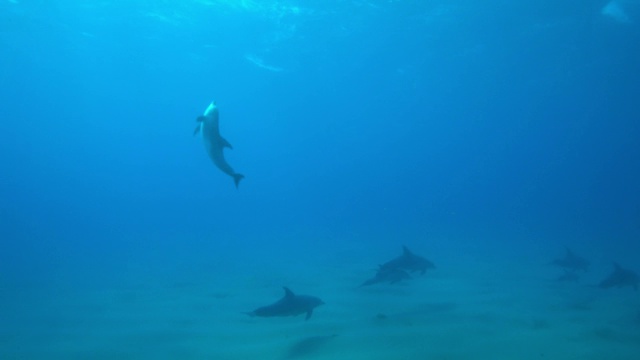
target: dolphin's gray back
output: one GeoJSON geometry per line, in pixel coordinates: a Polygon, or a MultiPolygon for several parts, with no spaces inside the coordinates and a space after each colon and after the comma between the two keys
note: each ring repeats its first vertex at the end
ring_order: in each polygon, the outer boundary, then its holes
{"type": "Polygon", "coordinates": [[[223,151],[226,143],[219,133],[219,125],[217,116],[210,116],[205,117],[202,126],[202,135],[205,148],[209,156],[217,167],[225,173],[232,176],[235,173],[231,166],[226,162],[223,151]]]}
{"type": "Polygon", "coordinates": [[[294,298],[284,298],[273,304],[262,307],[255,310],[256,315],[269,317],[270,316],[293,316],[308,312],[313,309],[312,298],[304,296],[297,296],[294,298]]]}
{"type": "Polygon", "coordinates": [[[286,303],[282,301],[275,302],[276,303],[258,308],[252,312],[258,316],[268,317],[277,316],[286,316],[291,315],[289,307],[286,303]]]}
{"type": "Polygon", "coordinates": [[[324,304],[319,298],[305,295],[296,295],[287,288],[285,286],[285,296],[276,302],[270,305],[260,307],[249,313],[249,315],[255,316],[270,317],[295,316],[300,314],[307,313],[306,320],[308,320],[311,316],[315,307],[324,304]]]}

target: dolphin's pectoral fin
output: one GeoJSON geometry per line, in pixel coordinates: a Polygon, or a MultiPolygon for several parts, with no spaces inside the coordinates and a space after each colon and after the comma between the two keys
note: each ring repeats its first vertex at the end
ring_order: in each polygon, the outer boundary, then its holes
{"type": "Polygon", "coordinates": [[[313,309],[312,309],[308,311],[306,315],[305,320],[309,320],[313,313],[313,309]]]}
{"type": "Polygon", "coordinates": [[[232,145],[225,139],[221,136],[220,135],[220,139],[224,149],[224,147],[227,147],[231,149],[233,149],[232,145]]]}
{"type": "Polygon", "coordinates": [[[204,121],[205,119],[206,121],[206,117],[202,115],[200,117],[199,115],[196,119],[197,123],[198,121],[199,123],[204,121]]]}
{"type": "Polygon", "coordinates": [[[199,133],[201,129],[201,125],[199,124],[198,124],[195,129],[193,134],[194,136],[198,134],[199,133]]]}

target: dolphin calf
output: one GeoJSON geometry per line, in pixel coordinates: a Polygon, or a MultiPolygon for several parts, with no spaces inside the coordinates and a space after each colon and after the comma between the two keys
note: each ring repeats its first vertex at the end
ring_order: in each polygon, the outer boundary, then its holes
{"type": "Polygon", "coordinates": [[[219,134],[219,114],[218,109],[213,101],[204,112],[204,114],[196,119],[198,123],[193,135],[201,134],[206,151],[213,162],[221,171],[233,178],[236,188],[238,187],[239,183],[245,176],[235,172],[231,166],[226,162],[223,151],[225,147],[232,149],[231,144],[219,134]]]}
{"type": "Polygon", "coordinates": [[[306,313],[305,320],[308,320],[312,315],[315,308],[325,303],[322,300],[314,296],[300,295],[295,295],[291,290],[286,287],[283,287],[285,294],[282,298],[273,304],[261,307],[246,313],[251,316],[268,317],[274,317],[295,316],[306,313]]]}
{"type": "Polygon", "coordinates": [[[578,270],[586,272],[590,265],[589,261],[577,255],[568,248],[566,248],[565,256],[561,258],[556,259],[550,262],[551,266],[552,265],[558,266],[566,270],[574,271],[578,271],[578,270]]]}
{"type": "Polygon", "coordinates": [[[638,283],[640,283],[640,277],[638,274],[631,270],[623,268],[618,264],[614,262],[614,270],[609,276],[602,280],[598,286],[601,288],[606,289],[614,287],[619,287],[630,286],[637,290],[638,290],[638,283]]]}
{"type": "Polygon", "coordinates": [[[434,269],[435,265],[431,262],[422,256],[416,255],[409,250],[406,246],[403,246],[403,254],[398,257],[380,265],[380,271],[385,271],[393,269],[397,269],[414,272],[419,270],[421,274],[425,273],[427,269],[434,269]]]}

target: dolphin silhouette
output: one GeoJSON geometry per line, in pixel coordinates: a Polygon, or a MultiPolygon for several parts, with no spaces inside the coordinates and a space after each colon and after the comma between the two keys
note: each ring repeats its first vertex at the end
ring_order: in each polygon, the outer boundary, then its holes
{"type": "Polygon", "coordinates": [[[570,270],[564,269],[564,274],[563,274],[556,278],[557,283],[558,282],[578,282],[579,280],[579,274],[574,270],[570,270]]]}
{"type": "Polygon", "coordinates": [[[201,134],[206,151],[213,162],[221,171],[233,178],[236,188],[238,187],[239,183],[245,176],[235,172],[231,166],[226,161],[223,151],[225,147],[232,149],[231,144],[219,134],[219,114],[218,109],[214,102],[211,102],[204,112],[204,114],[196,119],[198,123],[193,135],[201,134]]]}
{"type": "Polygon", "coordinates": [[[314,296],[300,295],[295,295],[288,287],[283,287],[285,294],[282,298],[273,304],[261,307],[246,313],[251,316],[268,317],[274,317],[295,316],[306,313],[305,321],[307,320],[312,316],[314,308],[324,304],[322,300],[314,296]]]}
{"type": "Polygon", "coordinates": [[[578,270],[586,272],[590,265],[589,261],[582,257],[577,255],[567,247],[564,257],[556,259],[550,262],[551,266],[552,265],[558,266],[566,270],[574,271],[578,271],[578,270]]]}
{"type": "Polygon", "coordinates": [[[622,267],[617,263],[614,262],[614,270],[609,276],[602,280],[598,286],[601,288],[606,289],[614,287],[620,287],[629,286],[634,288],[634,290],[638,290],[638,283],[640,283],[640,276],[633,271],[622,267]]]}
{"type": "Polygon", "coordinates": [[[379,266],[379,271],[386,271],[394,269],[398,269],[412,272],[419,271],[422,275],[429,269],[434,269],[435,265],[430,261],[423,257],[415,254],[409,250],[406,246],[403,246],[403,254],[379,266]]]}

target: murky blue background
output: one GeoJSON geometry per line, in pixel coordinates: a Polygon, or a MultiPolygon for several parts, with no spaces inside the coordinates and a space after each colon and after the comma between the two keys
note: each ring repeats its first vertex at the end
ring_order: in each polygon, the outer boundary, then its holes
{"type": "MultiPolygon", "coordinates": [[[[206,271],[212,264],[229,263],[229,272],[246,261],[298,257],[346,246],[385,248],[394,257],[404,243],[423,249],[445,248],[455,254],[458,241],[474,244],[477,258],[525,253],[533,246],[551,258],[570,246],[599,263],[597,274],[606,274],[613,259],[638,270],[640,223],[640,27],[640,4],[634,0],[594,1],[563,0],[481,1],[310,1],[72,1],[0,0],[0,281],[6,302],[15,287],[92,286],[206,271]],[[246,176],[236,191],[231,180],[211,164],[198,137],[192,137],[195,120],[214,99],[220,108],[221,133],[235,148],[225,152],[230,165],[246,176]]],[[[372,265],[385,259],[370,258],[372,265]]]]}

